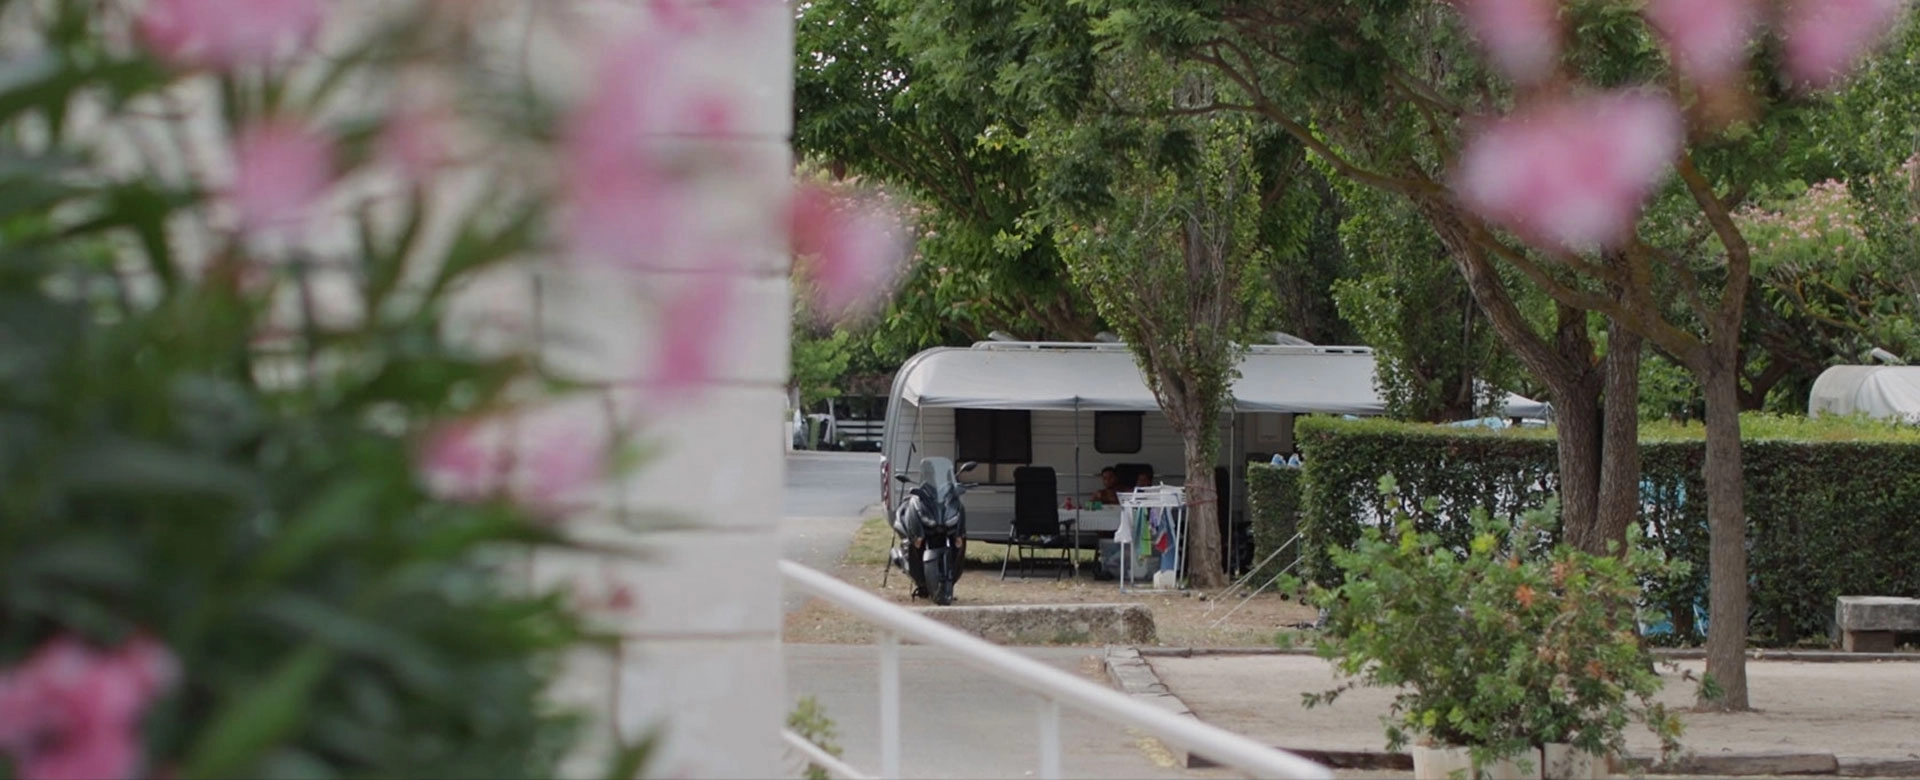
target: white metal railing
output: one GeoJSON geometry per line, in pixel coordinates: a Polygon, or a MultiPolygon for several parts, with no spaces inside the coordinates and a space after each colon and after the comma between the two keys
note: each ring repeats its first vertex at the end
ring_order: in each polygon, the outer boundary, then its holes
{"type": "MultiPolygon", "coordinates": [[[[789,583],[879,627],[880,681],[881,778],[901,777],[900,698],[900,637],[904,637],[951,652],[965,663],[1036,694],[1042,699],[1038,713],[1040,762],[1036,776],[1050,780],[1062,777],[1059,716],[1063,705],[1117,724],[1131,727],[1256,778],[1332,778],[1329,770],[1312,761],[1195,720],[1137,701],[1133,697],[1080,678],[915,613],[826,574],[791,561],[779,561],[779,571],[789,583]]],[[[836,776],[859,777],[842,763],[843,771],[814,760],[836,776]]],[[[800,737],[789,734],[788,742],[800,737]]]]}

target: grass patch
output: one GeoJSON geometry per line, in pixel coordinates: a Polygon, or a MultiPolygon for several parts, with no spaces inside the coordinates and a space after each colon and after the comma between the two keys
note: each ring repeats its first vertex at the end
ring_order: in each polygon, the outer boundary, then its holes
{"type": "MultiPolygon", "coordinates": [[[[867,519],[854,534],[843,563],[850,566],[864,565],[879,566],[888,562],[888,552],[897,541],[889,523],[879,516],[867,519]]],[[[1006,558],[1008,549],[1006,545],[977,542],[969,542],[966,558],[970,568],[1001,565],[1006,558]]]]}

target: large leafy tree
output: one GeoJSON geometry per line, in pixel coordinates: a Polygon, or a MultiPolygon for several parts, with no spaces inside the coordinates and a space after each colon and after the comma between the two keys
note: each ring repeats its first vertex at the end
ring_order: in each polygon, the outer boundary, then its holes
{"type": "MultiPolygon", "coordinates": [[[[1057,200],[1046,211],[1075,280],[1086,287],[1102,314],[1128,343],[1162,409],[1183,442],[1189,508],[1190,580],[1202,589],[1227,585],[1212,483],[1220,419],[1231,402],[1231,387],[1244,342],[1263,325],[1271,304],[1263,276],[1273,255],[1259,239],[1262,185],[1252,162],[1255,147],[1248,120],[1229,118],[1116,122],[1119,138],[1095,131],[1106,154],[1099,163],[1081,155],[1065,166],[1095,168],[1106,185],[1089,201],[1057,200]]],[[[1139,64],[1119,75],[1137,85],[1176,78],[1161,68],[1139,64]]],[[[1170,95],[1206,91],[1205,79],[1189,75],[1170,95]]],[[[1085,151],[1078,133],[1066,130],[1065,156],[1085,151]]]]}
{"type": "Polygon", "coordinates": [[[882,318],[869,325],[866,343],[884,357],[902,358],[925,346],[977,340],[998,329],[1034,339],[1085,340],[1100,329],[1090,301],[1071,284],[1050,232],[1026,230],[1021,220],[1035,208],[1038,174],[1030,154],[1023,146],[995,143],[993,138],[1024,135],[1025,123],[973,89],[952,89],[928,79],[891,35],[898,10],[889,0],[810,0],[797,7],[794,148],[838,174],[863,176],[890,184],[918,203],[918,256],[901,291],[882,318]]]}
{"type": "MultiPolygon", "coordinates": [[[[1406,204],[1376,191],[1343,180],[1337,185],[1349,213],[1339,227],[1341,242],[1351,259],[1352,275],[1335,282],[1332,289],[1340,311],[1374,349],[1378,359],[1378,383],[1390,417],[1433,422],[1465,419],[1494,410],[1491,388],[1524,389],[1522,373],[1501,344],[1466,285],[1447,260],[1447,251],[1433,232],[1406,204]]],[[[1528,310],[1543,309],[1537,299],[1528,310]]]]}

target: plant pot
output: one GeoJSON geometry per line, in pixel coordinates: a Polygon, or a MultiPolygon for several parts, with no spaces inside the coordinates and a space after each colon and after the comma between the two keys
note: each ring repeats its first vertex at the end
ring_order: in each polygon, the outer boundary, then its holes
{"type": "Polygon", "coordinates": [[[1416,780],[1540,780],[1541,763],[1537,754],[1505,759],[1480,767],[1476,773],[1469,748],[1453,746],[1428,746],[1412,745],[1410,749],[1416,780]],[[1523,771],[1516,759],[1525,759],[1528,764],[1527,770],[1523,771]]]}
{"type": "Polygon", "coordinates": [[[1547,780],[1594,780],[1611,777],[1608,758],[1577,749],[1568,744],[1551,743],[1542,747],[1541,776],[1547,780]]]}

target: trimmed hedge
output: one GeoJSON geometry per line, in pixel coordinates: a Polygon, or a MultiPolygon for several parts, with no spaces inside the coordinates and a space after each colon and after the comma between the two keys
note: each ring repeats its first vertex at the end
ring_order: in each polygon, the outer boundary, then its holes
{"type": "MultiPolygon", "coordinates": [[[[1267,464],[1252,464],[1247,475],[1249,511],[1254,549],[1253,563],[1259,563],[1292,539],[1297,530],[1300,492],[1299,485],[1301,469],[1267,464]]],[[[1299,543],[1288,553],[1282,553],[1256,570],[1257,582],[1264,584],[1281,573],[1298,555],[1299,543]]]]}
{"type": "MultiPolygon", "coordinates": [[[[1920,431],[1860,420],[1809,420],[1756,416],[1743,418],[1752,601],[1750,629],[1757,643],[1778,645],[1827,635],[1837,595],[1920,596],[1920,431]]],[[[1282,534],[1286,507],[1297,505],[1303,542],[1302,575],[1327,585],[1338,581],[1327,554],[1331,546],[1351,547],[1363,523],[1387,516],[1376,483],[1391,472],[1412,508],[1433,500],[1435,511],[1418,510],[1418,524],[1453,544],[1466,544],[1468,511],[1483,506],[1496,516],[1513,516],[1539,505],[1555,490],[1555,443],[1549,430],[1525,429],[1498,431],[1388,422],[1304,418],[1295,433],[1304,458],[1295,496],[1273,466],[1254,466],[1248,473],[1256,539],[1282,534]]],[[[1648,596],[1673,614],[1675,642],[1699,642],[1707,591],[1708,549],[1701,427],[1653,424],[1642,427],[1642,527],[1670,556],[1693,563],[1691,574],[1678,580],[1648,583],[1648,596]]]]}

